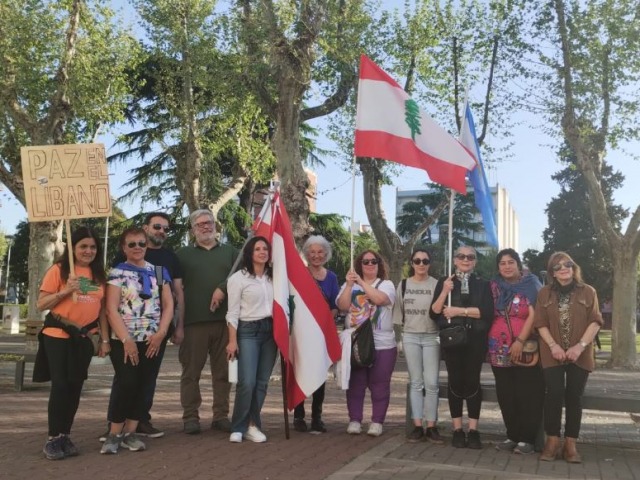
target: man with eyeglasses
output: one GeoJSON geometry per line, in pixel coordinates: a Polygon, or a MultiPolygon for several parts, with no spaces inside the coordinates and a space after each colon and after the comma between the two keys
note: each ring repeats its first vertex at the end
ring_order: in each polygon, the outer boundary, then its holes
{"type": "Polygon", "coordinates": [[[201,432],[199,411],[202,401],[199,384],[200,377],[208,356],[211,370],[213,391],[212,421],[211,429],[229,432],[231,427],[228,417],[230,385],[228,381],[228,368],[226,356],[226,347],[228,343],[228,331],[226,323],[227,304],[226,299],[226,281],[238,255],[238,251],[232,246],[219,243],[217,239],[215,219],[211,211],[204,209],[193,211],[189,218],[195,243],[176,252],[182,266],[185,303],[185,308],[176,328],[176,335],[183,336],[179,354],[179,359],[182,366],[180,389],[185,434],[197,434],[201,432]]]}
{"type": "MultiPolygon", "coordinates": [[[[147,238],[145,260],[153,265],[166,268],[172,280],[172,288],[177,319],[181,318],[179,313],[184,307],[184,299],[182,281],[182,270],[176,252],[163,246],[171,229],[170,224],[170,216],[163,212],[151,212],[145,216],[143,228],[147,238]]],[[[139,436],[147,436],[151,438],[158,438],[164,436],[164,431],[158,429],[152,425],[150,411],[152,407],[155,393],[157,379],[168,339],[172,338],[173,343],[178,344],[183,340],[174,329],[173,324],[162,343],[158,355],[157,369],[153,372],[153,379],[145,393],[145,411],[140,420],[136,432],[139,436]]],[[[118,377],[114,375],[109,404],[109,413],[111,413],[114,404],[114,400],[119,393],[118,377]]],[[[113,262],[114,266],[126,260],[123,252],[118,252],[113,262]]],[[[100,437],[101,442],[106,438],[106,434],[100,437]]]]}

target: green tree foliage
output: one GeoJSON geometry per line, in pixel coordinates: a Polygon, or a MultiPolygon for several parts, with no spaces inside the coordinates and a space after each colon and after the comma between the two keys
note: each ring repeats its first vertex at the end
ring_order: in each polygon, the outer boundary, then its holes
{"type": "MultiPolygon", "coordinates": [[[[138,58],[138,44],[129,34],[120,28],[112,12],[100,1],[66,0],[8,0],[0,3],[0,180],[24,206],[25,200],[19,151],[21,146],[88,142],[94,140],[101,127],[122,120],[129,84],[127,72],[134,68],[138,58]]],[[[60,246],[61,228],[59,222],[33,223],[30,228],[29,283],[31,291],[37,291],[40,280],[60,246]]],[[[36,308],[37,295],[30,295],[29,317],[40,318],[36,308]]]]}
{"type": "Polygon", "coordinates": [[[190,211],[203,206],[211,207],[215,214],[244,187],[249,174],[254,182],[264,182],[273,177],[274,161],[269,145],[269,124],[242,80],[238,56],[230,40],[227,26],[229,19],[225,14],[216,12],[216,2],[211,0],[135,0],[135,4],[145,30],[145,59],[136,72],[139,81],[132,104],[128,108],[129,115],[137,129],[121,136],[118,141],[126,149],[111,158],[123,162],[136,155],[146,162],[132,170],[132,177],[126,185],[131,188],[127,195],[140,197],[144,201],[181,211],[185,204],[190,211]]]}
{"type": "MultiPolygon", "coordinates": [[[[596,288],[601,302],[612,296],[613,284],[613,270],[611,262],[593,226],[590,213],[588,195],[584,179],[573,163],[551,177],[561,185],[561,192],[549,202],[547,207],[548,225],[543,234],[545,245],[542,255],[546,261],[553,251],[566,250],[582,268],[585,281],[596,288]]],[[[604,195],[610,220],[619,229],[623,221],[628,215],[628,210],[614,204],[612,197],[614,191],[621,186],[624,178],[620,172],[614,172],[611,166],[604,162],[601,174],[604,195]]],[[[568,161],[576,159],[573,155],[568,161]]]]}

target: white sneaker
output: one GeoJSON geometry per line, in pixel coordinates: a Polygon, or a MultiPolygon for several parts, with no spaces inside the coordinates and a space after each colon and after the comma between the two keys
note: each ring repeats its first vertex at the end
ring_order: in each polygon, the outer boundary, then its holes
{"type": "Polygon", "coordinates": [[[383,427],[382,424],[378,423],[371,423],[369,428],[367,434],[371,436],[377,437],[381,435],[383,431],[383,427]]]}
{"type": "Polygon", "coordinates": [[[262,443],[267,441],[266,435],[262,432],[255,426],[250,426],[244,436],[248,440],[257,443],[262,443]]]}
{"type": "Polygon", "coordinates": [[[348,426],[347,431],[348,434],[357,435],[361,433],[361,425],[359,422],[351,421],[348,426]]]}
{"type": "Polygon", "coordinates": [[[229,441],[232,443],[241,443],[243,439],[243,434],[240,432],[234,432],[230,434],[229,441]]]}

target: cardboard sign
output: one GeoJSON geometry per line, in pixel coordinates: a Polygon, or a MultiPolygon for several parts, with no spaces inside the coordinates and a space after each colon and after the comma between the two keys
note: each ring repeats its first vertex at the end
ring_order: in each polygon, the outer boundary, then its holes
{"type": "Polygon", "coordinates": [[[34,222],[67,219],[102,217],[112,216],[112,208],[109,187],[109,178],[104,146],[103,144],[78,144],[72,145],[35,146],[21,148],[21,158],[26,204],[29,222],[34,222]]]}

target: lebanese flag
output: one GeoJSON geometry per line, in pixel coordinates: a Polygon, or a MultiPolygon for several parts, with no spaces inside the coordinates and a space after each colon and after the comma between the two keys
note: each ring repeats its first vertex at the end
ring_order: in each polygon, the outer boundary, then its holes
{"type": "Polygon", "coordinates": [[[304,264],[295,244],[289,219],[278,192],[276,193],[268,208],[262,208],[265,216],[257,225],[264,225],[268,222],[271,228],[270,240],[272,247],[274,302],[273,308],[274,338],[285,360],[287,372],[287,407],[291,410],[314,392],[326,381],[328,368],[341,357],[341,348],[334,321],[328,305],[319,287],[304,264]]]}
{"type": "Polygon", "coordinates": [[[272,203],[268,195],[258,216],[255,220],[251,228],[255,236],[262,236],[270,240],[271,234],[271,228],[273,213],[273,211],[271,207],[272,203]]]}
{"type": "Polygon", "coordinates": [[[474,157],[460,142],[428,116],[390,76],[367,57],[361,54],[357,107],[354,155],[361,157],[374,157],[425,170],[432,181],[466,194],[465,176],[468,170],[472,170],[476,164],[474,157]]]}

